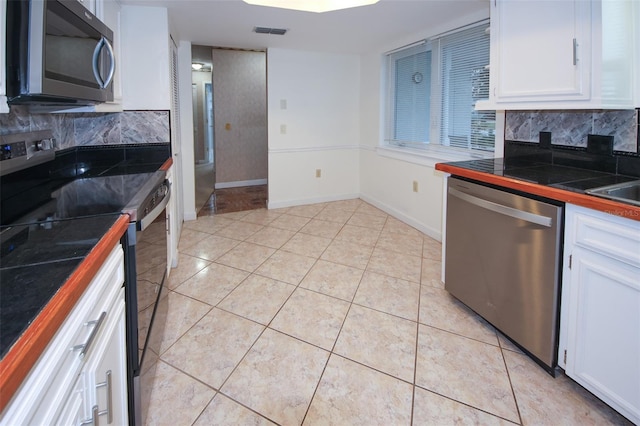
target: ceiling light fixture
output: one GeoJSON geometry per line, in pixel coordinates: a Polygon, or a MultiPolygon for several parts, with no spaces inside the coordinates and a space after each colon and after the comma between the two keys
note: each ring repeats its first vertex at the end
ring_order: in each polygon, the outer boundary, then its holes
{"type": "Polygon", "coordinates": [[[262,6],[272,7],[320,13],[324,12],[370,5],[377,3],[380,0],[244,0],[247,4],[262,6]]]}
{"type": "Polygon", "coordinates": [[[203,68],[204,64],[200,63],[192,63],[192,69],[196,71],[198,71],[203,68]]]}

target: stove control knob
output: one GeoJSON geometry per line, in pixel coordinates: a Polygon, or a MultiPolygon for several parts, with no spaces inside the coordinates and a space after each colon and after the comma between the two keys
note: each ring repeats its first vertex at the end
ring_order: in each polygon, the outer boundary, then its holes
{"type": "Polygon", "coordinates": [[[55,146],[55,141],[54,137],[49,139],[43,139],[40,141],[36,142],[36,149],[39,151],[43,151],[53,149],[55,146]]]}

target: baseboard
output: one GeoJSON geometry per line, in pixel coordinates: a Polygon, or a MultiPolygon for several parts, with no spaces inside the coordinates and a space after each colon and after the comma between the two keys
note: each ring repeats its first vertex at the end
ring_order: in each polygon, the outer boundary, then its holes
{"type": "Polygon", "coordinates": [[[442,242],[442,233],[440,229],[435,229],[415,220],[414,218],[408,216],[394,208],[371,197],[361,194],[360,198],[364,201],[376,207],[399,220],[417,229],[432,238],[438,241],[442,242]]]}
{"type": "Polygon", "coordinates": [[[360,196],[356,193],[352,194],[344,194],[321,197],[316,197],[282,201],[274,202],[267,200],[267,209],[273,209],[291,207],[303,205],[307,205],[321,203],[325,202],[340,201],[352,199],[358,199],[360,196]]]}
{"type": "Polygon", "coordinates": [[[269,181],[266,179],[258,179],[256,180],[237,181],[229,182],[220,182],[215,184],[215,189],[219,189],[250,186],[266,185],[269,181]]]}

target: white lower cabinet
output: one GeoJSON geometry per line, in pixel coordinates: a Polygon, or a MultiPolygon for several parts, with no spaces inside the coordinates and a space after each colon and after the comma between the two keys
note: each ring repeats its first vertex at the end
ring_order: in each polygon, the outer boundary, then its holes
{"type": "Polygon", "coordinates": [[[98,424],[124,425],[128,423],[124,289],[124,260],[122,247],[119,243],[112,251],[62,325],[0,416],[0,425],[35,424],[58,424],[63,425],[98,424]],[[96,410],[99,419],[94,420],[91,415],[96,410]]]}
{"type": "Polygon", "coordinates": [[[640,424],[640,221],[623,218],[581,207],[566,205],[565,246],[561,318],[560,360],[566,374],[636,424],[640,424]]]}

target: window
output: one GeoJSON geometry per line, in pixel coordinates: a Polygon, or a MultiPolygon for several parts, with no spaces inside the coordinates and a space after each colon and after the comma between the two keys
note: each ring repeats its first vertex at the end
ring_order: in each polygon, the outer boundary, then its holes
{"type": "Polygon", "coordinates": [[[480,24],[446,34],[388,54],[387,59],[389,92],[387,106],[386,142],[392,145],[424,148],[431,144],[466,150],[493,151],[495,136],[495,111],[475,111],[475,101],[488,98],[489,78],[489,47],[488,22],[480,24]]]}

